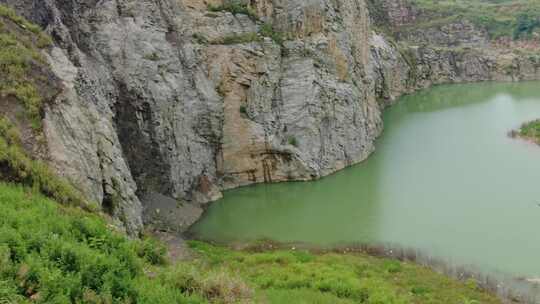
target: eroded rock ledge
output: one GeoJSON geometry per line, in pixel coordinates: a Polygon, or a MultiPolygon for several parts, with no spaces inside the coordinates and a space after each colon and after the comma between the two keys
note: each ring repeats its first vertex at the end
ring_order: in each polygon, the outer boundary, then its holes
{"type": "MultiPolygon", "coordinates": [[[[218,0],[108,0],[102,1],[80,0],[0,0],[43,27],[56,41],[47,55],[53,71],[65,84],[55,103],[47,107],[44,125],[52,164],[60,174],[69,178],[89,197],[121,221],[131,234],[142,229],[143,218],[161,228],[183,231],[200,216],[202,205],[220,197],[222,190],[255,183],[315,179],[364,160],[374,149],[374,141],[382,130],[381,110],[403,94],[438,83],[492,80],[513,81],[539,78],[540,59],[492,47],[482,31],[467,23],[457,23],[442,29],[404,36],[397,42],[376,33],[371,26],[370,13],[364,0],[254,0],[241,2],[248,12],[237,13],[218,0]],[[168,213],[156,222],[156,213],[168,213]]],[[[414,21],[416,12],[404,1],[384,1],[383,13],[392,26],[402,26],[414,21]]]]}

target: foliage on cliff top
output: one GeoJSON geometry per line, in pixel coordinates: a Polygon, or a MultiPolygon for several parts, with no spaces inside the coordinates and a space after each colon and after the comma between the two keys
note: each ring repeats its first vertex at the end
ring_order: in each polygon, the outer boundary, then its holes
{"type": "Polygon", "coordinates": [[[463,284],[417,265],[358,254],[316,253],[294,250],[262,251],[237,251],[200,242],[189,242],[196,255],[195,259],[172,264],[167,261],[165,247],[152,240],[130,240],[108,229],[106,222],[97,216],[77,209],[62,207],[28,188],[0,183],[0,278],[0,302],[27,303],[132,303],[145,304],[196,303],[364,303],[368,304],[417,303],[500,303],[497,299],[481,291],[473,283],[463,284]]]}
{"type": "Polygon", "coordinates": [[[501,37],[513,37],[514,39],[525,38],[531,38],[534,32],[540,28],[540,0],[439,0],[435,1],[431,0],[410,0],[421,12],[420,19],[416,21],[414,27],[425,27],[443,25],[455,21],[466,19],[487,30],[491,38],[495,39],[501,37]]]}
{"type": "Polygon", "coordinates": [[[14,98],[23,105],[27,116],[30,120],[33,128],[38,131],[41,127],[41,109],[44,98],[54,94],[53,76],[50,72],[46,62],[39,50],[51,45],[51,38],[42,32],[40,28],[19,16],[10,8],[0,5],[0,99],[14,98]]]}

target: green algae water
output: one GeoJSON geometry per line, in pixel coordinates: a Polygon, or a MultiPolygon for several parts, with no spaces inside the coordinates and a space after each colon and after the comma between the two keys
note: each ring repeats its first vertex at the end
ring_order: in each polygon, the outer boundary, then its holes
{"type": "Polygon", "coordinates": [[[430,255],[446,259],[464,265],[475,265],[483,269],[540,278],[540,146],[508,137],[507,133],[525,121],[540,118],[540,82],[527,82],[515,84],[489,83],[441,86],[402,98],[398,104],[388,109],[384,114],[385,130],[378,142],[376,151],[367,161],[317,181],[301,183],[286,183],[246,187],[226,192],[224,198],[210,207],[202,220],[193,227],[192,232],[199,238],[224,242],[253,240],[264,238],[280,241],[298,241],[325,245],[341,243],[391,244],[420,250],[430,255]]]}

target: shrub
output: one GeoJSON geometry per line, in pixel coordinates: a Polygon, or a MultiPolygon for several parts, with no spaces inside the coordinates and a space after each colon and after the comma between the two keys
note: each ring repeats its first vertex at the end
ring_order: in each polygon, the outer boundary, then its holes
{"type": "Polygon", "coordinates": [[[289,144],[293,146],[298,147],[299,144],[297,138],[293,136],[290,136],[288,139],[288,144],[289,144]]]}
{"type": "Polygon", "coordinates": [[[149,263],[153,265],[165,265],[167,262],[167,256],[166,258],[167,251],[165,245],[158,242],[151,238],[145,238],[144,240],[138,243],[137,250],[138,256],[144,259],[149,263]]]}
{"type": "Polygon", "coordinates": [[[226,45],[239,44],[255,42],[259,42],[261,40],[260,35],[259,37],[257,33],[251,32],[247,32],[249,33],[237,34],[229,35],[215,41],[212,41],[209,43],[214,44],[222,44],[226,45]]]}
{"type": "Polygon", "coordinates": [[[237,0],[233,0],[232,2],[226,3],[222,5],[211,5],[213,4],[208,5],[208,10],[212,12],[227,11],[233,14],[243,14],[248,16],[253,20],[257,20],[258,18],[255,11],[252,10],[248,5],[241,3],[237,0]]]}
{"type": "Polygon", "coordinates": [[[199,44],[204,44],[202,45],[208,44],[208,39],[203,35],[198,33],[194,33],[192,36],[195,41],[199,44]]]}
{"type": "Polygon", "coordinates": [[[281,32],[276,31],[273,26],[269,23],[264,23],[260,28],[259,32],[263,37],[267,37],[270,38],[276,43],[282,46],[285,40],[285,35],[281,32]]]}
{"type": "Polygon", "coordinates": [[[517,23],[513,33],[513,39],[526,38],[531,38],[532,33],[536,28],[540,27],[540,20],[536,14],[521,13],[517,17],[517,23]]]}
{"type": "Polygon", "coordinates": [[[158,54],[156,53],[158,52],[151,52],[153,53],[146,54],[142,57],[145,59],[151,61],[156,61],[160,60],[160,58],[158,54]]]}
{"type": "Polygon", "coordinates": [[[239,109],[240,113],[243,114],[247,114],[247,107],[245,105],[241,105],[239,109]]]}

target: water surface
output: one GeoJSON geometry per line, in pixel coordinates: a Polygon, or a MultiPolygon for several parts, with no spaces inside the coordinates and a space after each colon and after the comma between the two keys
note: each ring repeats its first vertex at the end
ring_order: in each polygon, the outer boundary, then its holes
{"type": "Polygon", "coordinates": [[[387,110],[384,115],[385,131],[377,143],[377,150],[367,161],[315,182],[260,185],[228,191],[223,199],[211,206],[202,220],[192,230],[201,238],[223,241],[246,240],[268,238],[280,241],[299,241],[325,245],[344,242],[388,243],[422,250],[432,255],[463,264],[474,264],[486,269],[535,277],[540,277],[540,146],[509,138],[507,132],[518,127],[524,121],[540,118],[540,83],[529,82],[516,84],[495,84],[491,83],[441,86],[405,97],[395,106],[387,110]]]}

